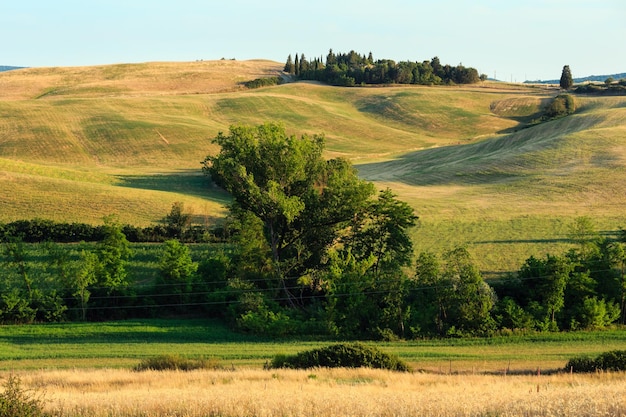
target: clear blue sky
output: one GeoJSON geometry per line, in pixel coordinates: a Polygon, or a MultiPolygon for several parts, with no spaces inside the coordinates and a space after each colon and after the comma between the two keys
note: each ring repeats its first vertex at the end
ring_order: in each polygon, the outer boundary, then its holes
{"type": "Polygon", "coordinates": [[[570,65],[574,77],[626,72],[626,1],[622,0],[375,0],[291,0],[287,1],[219,0],[2,0],[0,7],[0,65],[31,66],[74,66],[155,61],[188,61],[226,58],[247,59],[261,58],[284,62],[289,54],[304,54],[308,59],[318,56],[325,57],[330,48],[337,52],[373,53],[375,59],[422,61],[438,55],[443,64],[472,66],[491,77],[516,81],[559,78],[563,65],[570,65]]]}

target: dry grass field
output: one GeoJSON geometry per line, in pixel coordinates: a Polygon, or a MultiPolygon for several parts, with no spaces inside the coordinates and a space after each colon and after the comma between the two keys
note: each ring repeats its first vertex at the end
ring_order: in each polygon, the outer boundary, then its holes
{"type": "Polygon", "coordinates": [[[2,73],[0,77],[0,100],[49,99],[63,97],[80,97],[84,98],[105,97],[167,95],[218,93],[243,89],[242,82],[258,78],[277,75],[282,69],[282,65],[272,61],[258,60],[239,61],[233,60],[221,60],[217,61],[201,61],[181,63],[159,62],[128,64],[119,64],[83,67],[29,68],[2,73]]]}
{"type": "Polygon", "coordinates": [[[585,375],[569,374],[537,375],[445,375],[422,373],[395,373],[386,371],[362,369],[315,369],[306,371],[280,370],[271,371],[246,369],[232,371],[140,372],[107,369],[103,370],[46,370],[17,374],[24,386],[43,394],[47,410],[64,417],[163,417],[306,416],[328,417],[341,416],[409,417],[414,416],[464,417],[473,416],[568,416],[585,417],[626,415],[625,373],[612,373],[585,375]]]}

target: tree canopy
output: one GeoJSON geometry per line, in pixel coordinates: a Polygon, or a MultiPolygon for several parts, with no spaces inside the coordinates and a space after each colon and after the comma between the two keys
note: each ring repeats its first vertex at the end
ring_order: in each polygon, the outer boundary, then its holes
{"type": "Polygon", "coordinates": [[[374,259],[368,266],[368,273],[377,275],[391,269],[397,270],[410,263],[412,256],[412,243],[406,232],[418,220],[407,203],[399,202],[389,190],[382,191],[376,200],[374,185],[359,178],[355,169],[345,158],[327,159],[323,157],[324,135],[287,135],[283,126],[274,122],[257,126],[231,126],[228,133],[221,132],[213,141],[222,147],[218,155],[206,157],[202,168],[214,181],[232,194],[234,201],[230,208],[230,217],[239,234],[247,234],[245,245],[240,246],[240,254],[257,265],[256,271],[260,274],[264,271],[263,279],[275,282],[279,293],[277,298],[287,302],[288,306],[306,306],[313,295],[321,291],[323,281],[321,272],[329,267],[330,250],[353,251],[359,259],[374,259]]]}
{"type": "Polygon", "coordinates": [[[293,297],[287,286],[287,277],[298,279],[311,268],[316,268],[326,250],[340,239],[340,231],[349,226],[356,214],[364,210],[365,204],[375,192],[373,185],[358,178],[356,171],[347,160],[341,158],[328,160],[323,159],[324,136],[320,135],[287,136],[283,126],[273,123],[268,123],[258,126],[231,126],[228,135],[220,132],[214,141],[222,147],[217,156],[208,156],[203,163],[203,169],[214,181],[232,194],[234,201],[230,214],[240,220],[250,214],[261,222],[263,235],[270,251],[274,276],[280,283],[291,302],[293,297]]]}

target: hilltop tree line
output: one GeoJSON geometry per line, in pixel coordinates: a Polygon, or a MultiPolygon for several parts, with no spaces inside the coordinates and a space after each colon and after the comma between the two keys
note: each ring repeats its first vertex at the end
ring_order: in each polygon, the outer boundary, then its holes
{"type": "Polygon", "coordinates": [[[302,80],[315,80],[338,86],[351,86],[367,84],[416,84],[429,85],[452,84],[471,84],[487,79],[486,75],[479,75],[475,68],[465,67],[460,64],[455,66],[441,64],[438,56],[422,62],[401,61],[397,63],[393,60],[385,59],[374,60],[371,51],[367,56],[358,54],[354,50],[347,53],[334,53],[331,48],[324,61],[321,57],[309,60],[302,54],[295,54],[295,58],[289,55],[284,67],[284,71],[302,80]]]}
{"type": "Polygon", "coordinates": [[[92,246],[50,244],[30,246],[17,239],[4,239],[1,255],[0,320],[5,323],[77,319],[96,320],[177,313],[219,317],[241,331],[274,336],[310,334],[347,338],[393,338],[483,336],[506,332],[556,331],[605,327],[624,322],[626,286],[626,232],[613,239],[599,237],[590,218],[579,217],[570,229],[574,248],[562,254],[528,258],[516,273],[498,280],[485,281],[467,249],[459,247],[442,254],[422,252],[415,259],[410,230],[419,224],[414,210],[388,189],[376,190],[373,184],[359,178],[354,167],[345,158],[323,159],[324,136],[289,136],[281,125],[269,123],[258,126],[235,125],[214,139],[221,151],[204,159],[203,170],[217,184],[230,192],[233,199],[222,235],[226,242],[192,254],[191,247],[174,238],[160,244],[156,277],[134,277],[130,262],[141,254],[133,254],[119,223],[106,221],[103,240],[92,246]],[[47,266],[35,270],[33,263],[43,259],[47,266]]]}

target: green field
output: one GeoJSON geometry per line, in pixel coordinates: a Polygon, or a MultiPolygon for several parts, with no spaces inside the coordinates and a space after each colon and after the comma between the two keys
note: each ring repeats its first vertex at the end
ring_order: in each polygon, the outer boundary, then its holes
{"type": "MultiPolygon", "coordinates": [[[[276,354],[291,354],[317,347],[328,345],[332,341],[297,340],[271,341],[232,332],[220,322],[196,319],[178,320],[147,319],[97,323],[48,324],[0,327],[0,370],[55,368],[131,368],[143,359],[164,354],[174,354],[192,358],[213,358],[226,367],[247,367],[260,368],[276,354]]],[[[626,341],[626,332],[616,330],[599,332],[555,333],[475,339],[421,340],[398,342],[377,342],[376,346],[403,359],[415,368],[437,372],[462,371],[491,372],[508,368],[512,371],[520,372],[538,369],[551,370],[563,368],[569,358],[581,355],[595,356],[601,352],[623,348],[626,341]]]]}
{"type": "Polygon", "coordinates": [[[568,229],[574,217],[591,216],[602,233],[610,236],[626,225],[623,207],[626,203],[626,97],[576,97],[578,109],[574,115],[559,120],[528,126],[557,91],[538,87],[487,82],[476,86],[449,87],[400,86],[341,88],[303,82],[250,90],[241,87],[243,81],[276,74],[282,65],[267,61],[217,61],[198,63],[154,63],[72,68],[37,68],[0,73],[0,194],[0,222],[37,217],[61,221],[100,223],[103,217],[115,212],[124,223],[147,225],[162,219],[176,200],[192,211],[197,224],[214,224],[224,217],[228,196],[210,184],[200,171],[200,160],[217,150],[210,140],[233,123],[258,124],[269,121],[281,121],[293,135],[325,133],[328,157],[345,156],[358,166],[361,175],[381,188],[390,186],[402,199],[410,203],[420,217],[420,227],[413,232],[416,250],[442,251],[465,244],[486,274],[498,274],[516,270],[527,257],[568,250],[568,229]]]}

